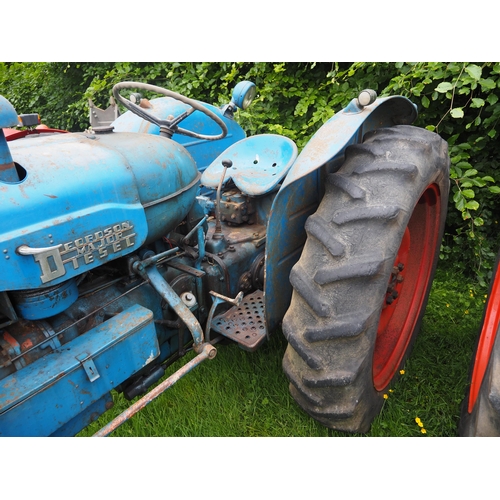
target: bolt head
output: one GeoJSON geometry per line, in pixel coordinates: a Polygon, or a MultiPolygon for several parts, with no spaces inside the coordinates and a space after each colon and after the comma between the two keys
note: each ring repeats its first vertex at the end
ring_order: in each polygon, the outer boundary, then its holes
{"type": "Polygon", "coordinates": [[[361,91],[358,97],[358,102],[360,106],[364,107],[369,105],[376,101],[377,95],[375,91],[371,89],[366,89],[362,91],[361,91]]]}

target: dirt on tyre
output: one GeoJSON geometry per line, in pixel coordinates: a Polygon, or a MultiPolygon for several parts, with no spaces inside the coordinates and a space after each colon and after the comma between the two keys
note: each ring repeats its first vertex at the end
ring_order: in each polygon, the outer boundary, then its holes
{"type": "Polygon", "coordinates": [[[459,435],[466,437],[495,437],[500,436],[500,330],[500,276],[499,269],[500,253],[498,254],[492,278],[487,301],[474,352],[469,375],[469,385],[466,391],[466,396],[462,404],[459,428],[459,435]]]}
{"type": "Polygon", "coordinates": [[[283,320],[283,331],[288,342],[283,361],[283,368],[290,382],[290,392],[300,407],[325,426],[342,431],[366,433],[382,407],[384,394],[397,377],[410,351],[421,323],[439,254],[447,208],[449,187],[449,160],[447,143],[434,133],[410,126],[395,126],[366,134],[363,144],[347,147],[343,167],[328,176],[325,194],[316,212],[306,222],[307,239],[301,257],[289,275],[293,290],[291,304],[283,320]]]}

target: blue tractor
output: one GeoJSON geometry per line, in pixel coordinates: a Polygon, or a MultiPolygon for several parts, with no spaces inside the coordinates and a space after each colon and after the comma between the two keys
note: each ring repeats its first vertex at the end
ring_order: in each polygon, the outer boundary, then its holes
{"type": "Polygon", "coordinates": [[[294,398],[305,411],[328,428],[365,433],[382,406],[384,393],[397,377],[419,329],[437,261],[446,213],[449,185],[447,143],[434,133],[411,126],[417,115],[415,105],[402,96],[380,98],[367,89],[322,126],[299,153],[292,140],[272,133],[247,137],[233,117],[236,107],[247,108],[256,92],[254,84],[242,81],[234,90],[232,101],[221,109],[151,85],[125,81],[113,87],[114,100],[129,110],[98,121],[99,110],[91,106],[93,129],[79,133],[38,133],[8,142],[1,129],[18,125],[18,115],[6,98],[0,97],[0,256],[0,436],[73,436],[113,405],[111,391],[119,391],[134,403],[95,435],[107,435],[204,360],[215,358],[217,342],[226,338],[252,352],[280,326],[289,344],[282,363],[294,398]],[[192,348],[197,355],[166,380],[165,367],[192,348]],[[126,90],[161,94],[149,100],[136,93],[123,97],[126,90]]]}

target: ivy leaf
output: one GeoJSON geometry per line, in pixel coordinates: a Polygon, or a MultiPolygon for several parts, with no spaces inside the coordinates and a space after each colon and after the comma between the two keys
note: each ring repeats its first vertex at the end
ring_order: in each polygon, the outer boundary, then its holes
{"type": "Polygon", "coordinates": [[[464,115],[463,108],[459,107],[460,108],[453,108],[450,112],[451,116],[454,118],[463,118],[464,115]]]}
{"type": "Polygon", "coordinates": [[[473,222],[475,226],[482,226],[484,225],[484,221],[481,217],[478,217],[474,218],[473,222]]]}
{"type": "Polygon", "coordinates": [[[500,193],[500,187],[496,186],[489,186],[488,188],[490,192],[496,194],[500,193]]]}
{"type": "Polygon", "coordinates": [[[482,68],[474,64],[471,64],[465,68],[465,70],[474,80],[478,81],[481,77],[482,72],[482,68]]]}
{"type": "Polygon", "coordinates": [[[451,83],[447,82],[441,82],[436,88],[435,90],[440,93],[445,93],[453,89],[453,85],[451,83]]]}
{"type": "Polygon", "coordinates": [[[491,105],[493,105],[497,103],[499,98],[498,97],[497,95],[492,93],[493,94],[489,94],[486,100],[491,105]]]}
{"type": "Polygon", "coordinates": [[[428,108],[430,104],[430,100],[425,96],[423,96],[421,101],[422,105],[424,108],[428,108]]]}
{"type": "Polygon", "coordinates": [[[483,91],[486,90],[491,90],[496,88],[496,82],[493,80],[489,78],[485,79],[481,79],[479,83],[480,83],[483,91]]]}
{"type": "Polygon", "coordinates": [[[479,204],[477,201],[473,200],[470,201],[465,204],[466,208],[472,210],[476,210],[479,208],[479,204]]]}
{"type": "Polygon", "coordinates": [[[483,99],[479,98],[472,98],[471,108],[479,108],[483,106],[484,106],[485,102],[483,99]]]}
{"type": "MultiPolygon", "coordinates": [[[[486,184],[487,183],[483,180],[478,178],[475,178],[470,180],[470,182],[474,185],[478,187],[484,187],[486,184]]],[[[462,183],[462,187],[467,187],[463,185],[466,183],[462,183]]]]}
{"type": "MultiPolygon", "coordinates": [[[[461,192],[459,191],[458,191],[454,193],[453,197],[453,201],[457,204],[461,201],[465,200],[461,192]]],[[[458,206],[457,207],[458,209],[458,206]]]]}
{"type": "Polygon", "coordinates": [[[461,212],[465,209],[465,199],[462,195],[455,203],[456,209],[461,212]]]}
{"type": "Polygon", "coordinates": [[[463,196],[467,198],[471,199],[475,197],[475,194],[473,190],[471,189],[464,189],[462,192],[463,196]]]}
{"type": "Polygon", "coordinates": [[[462,175],[465,177],[471,177],[475,175],[477,175],[478,171],[476,169],[472,169],[472,168],[468,170],[462,175]]]}

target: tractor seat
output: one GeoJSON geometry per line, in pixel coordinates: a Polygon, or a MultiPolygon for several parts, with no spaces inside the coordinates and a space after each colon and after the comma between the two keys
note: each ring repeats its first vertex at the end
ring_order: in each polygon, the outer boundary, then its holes
{"type": "Polygon", "coordinates": [[[249,137],[239,141],[228,148],[211,163],[203,173],[201,179],[201,184],[212,189],[217,189],[220,182],[223,170],[222,160],[232,160],[232,166],[227,169],[223,185],[232,179],[235,185],[242,193],[252,196],[259,196],[271,192],[284,178],[297,157],[298,151],[294,142],[288,138],[273,134],[263,134],[249,137]]]}

